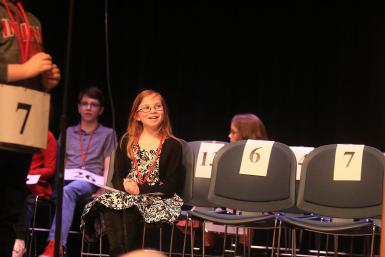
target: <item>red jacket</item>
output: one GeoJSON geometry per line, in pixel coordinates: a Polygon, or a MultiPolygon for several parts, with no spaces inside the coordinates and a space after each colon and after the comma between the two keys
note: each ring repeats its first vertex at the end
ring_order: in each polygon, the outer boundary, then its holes
{"type": "Polygon", "coordinates": [[[34,194],[49,200],[52,196],[52,187],[51,182],[54,177],[56,169],[56,161],[57,143],[55,138],[53,134],[48,130],[47,148],[33,154],[29,172],[30,175],[41,175],[37,184],[27,185],[28,189],[34,194]]]}

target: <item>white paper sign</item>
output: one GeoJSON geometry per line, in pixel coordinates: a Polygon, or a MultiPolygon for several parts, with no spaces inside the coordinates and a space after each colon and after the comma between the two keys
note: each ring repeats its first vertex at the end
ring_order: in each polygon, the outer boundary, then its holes
{"type": "Polygon", "coordinates": [[[48,128],[49,105],[50,99],[49,94],[43,93],[38,91],[16,86],[12,86],[0,84],[0,143],[16,145],[20,145],[27,148],[46,148],[48,128]]]}
{"type": "Polygon", "coordinates": [[[202,142],[200,146],[196,164],[195,177],[206,178],[211,178],[212,165],[213,161],[215,155],[218,150],[224,146],[224,143],[214,143],[202,142]]]}
{"type": "Polygon", "coordinates": [[[256,140],[247,140],[244,148],[240,170],[240,174],[258,176],[266,176],[267,174],[271,151],[274,143],[274,141],[256,140]]]}
{"type": "Polygon", "coordinates": [[[296,176],[296,180],[300,180],[302,166],[304,158],[315,148],[313,147],[296,146],[292,146],[290,147],[293,152],[294,152],[296,159],[297,163],[296,176]]]}
{"type": "Polygon", "coordinates": [[[26,184],[29,185],[37,184],[41,175],[28,175],[26,180],[26,184]]]}
{"type": "Polygon", "coordinates": [[[64,181],[65,180],[79,180],[86,181],[93,184],[97,186],[101,186],[104,185],[104,177],[93,173],[83,169],[65,169],[64,181]]]}
{"type": "Polygon", "coordinates": [[[364,145],[346,145],[338,144],[336,149],[334,167],[334,173],[333,180],[340,181],[360,181],[361,179],[362,158],[363,156],[364,145]]]}

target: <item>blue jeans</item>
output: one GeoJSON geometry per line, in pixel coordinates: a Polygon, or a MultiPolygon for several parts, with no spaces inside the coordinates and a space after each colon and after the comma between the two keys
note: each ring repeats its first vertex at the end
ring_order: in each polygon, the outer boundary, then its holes
{"type": "MultiPolygon", "coordinates": [[[[76,205],[77,201],[83,201],[91,197],[94,192],[98,189],[98,187],[90,183],[83,181],[71,181],[70,183],[64,186],[63,191],[62,225],[61,238],[62,245],[65,247],[67,242],[68,234],[71,226],[76,205]]],[[[55,240],[56,220],[56,212],[55,214],[52,225],[49,233],[48,240],[55,240]]]]}

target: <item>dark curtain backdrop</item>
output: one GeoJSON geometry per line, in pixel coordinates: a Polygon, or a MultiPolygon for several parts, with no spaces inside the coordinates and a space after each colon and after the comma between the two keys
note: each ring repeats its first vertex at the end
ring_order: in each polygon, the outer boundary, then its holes
{"type": "MultiPolygon", "coordinates": [[[[167,100],[175,134],[186,140],[227,140],[231,116],[237,113],[254,112],[265,122],[270,139],[293,145],[317,146],[332,143],[352,143],[372,145],[385,152],[385,94],[384,90],[385,52],[385,4],[362,3],[357,4],[347,1],[320,2],[316,1],[290,2],[283,5],[279,2],[263,3],[253,1],[253,5],[238,1],[182,1],[175,3],[167,1],[136,1],[108,0],[111,82],[114,102],[116,110],[116,126],[119,136],[125,130],[130,105],[135,95],[142,89],[149,88],[159,90],[167,100]]],[[[77,122],[76,98],[78,90],[90,85],[99,85],[107,95],[106,72],[104,14],[104,0],[75,0],[75,10],[70,75],[70,94],[69,125],[77,122]]],[[[53,1],[36,0],[28,2],[30,9],[41,19],[46,48],[64,72],[68,16],[68,1],[53,1]]],[[[58,134],[58,122],[61,111],[62,91],[63,83],[52,92],[56,119],[51,128],[58,134]]],[[[111,126],[111,111],[108,106],[101,122],[111,126]]]]}

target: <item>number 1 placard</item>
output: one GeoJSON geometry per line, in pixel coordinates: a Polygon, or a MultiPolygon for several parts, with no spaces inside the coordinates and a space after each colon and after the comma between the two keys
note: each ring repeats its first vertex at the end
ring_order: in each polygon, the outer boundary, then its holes
{"type": "Polygon", "coordinates": [[[224,144],[222,143],[209,143],[203,142],[200,146],[197,158],[196,164],[195,177],[200,178],[211,178],[212,163],[215,155],[218,151],[218,150],[224,146],[224,144]]]}
{"type": "Polygon", "coordinates": [[[17,151],[19,148],[24,150],[27,149],[46,148],[48,127],[49,106],[50,98],[49,94],[43,93],[38,91],[15,86],[0,84],[0,147],[9,149],[10,148],[17,151]]]}

